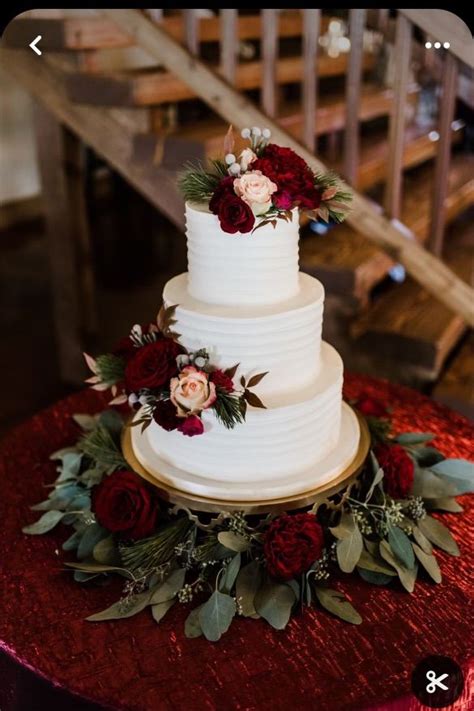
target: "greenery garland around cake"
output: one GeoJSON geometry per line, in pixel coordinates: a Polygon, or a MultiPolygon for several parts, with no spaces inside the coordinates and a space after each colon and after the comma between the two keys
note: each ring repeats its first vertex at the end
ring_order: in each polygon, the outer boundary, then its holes
{"type": "Polygon", "coordinates": [[[184,634],[216,642],[226,632],[235,617],[260,618],[278,630],[283,629],[296,611],[313,604],[348,622],[359,625],[362,617],[340,590],[345,575],[355,574],[376,586],[399,585],[412,594],[418,576],[427,576],[438,584],[442,578],[434,547],[458,557],[459,549],[449,530],[431,513],[436,510],[453,512],[462,511],[454,496],[473,490],[473,466],[463,459],[447,459],[430,443],[431,433],[392,434],[389,414],[382,404],[366,395],[353,404],[366,416],[372,439],[371,453],[357,479],[338,494],[318,500],[310,510],[252,517],[239,512],[200,516],[183,507],[171,505],[159,497],[158,490],[130,469],[121,449],[121,436],[124,420],[116,410],[107,410],[98,415],[77,415],[73,417],[82,431],[76,444],[51,455],[58,464],[58,476],[46,501],[31,507],[42,514],[37,522],[23,528],[26,534],[45,534],[61,522],[73,530],[62,546],[65,552],[75,553],[75,561],[65,563],[80,584],[106,583],[112,576],[120,576],[124,582],[122,597],[108,608],[87,618],[91,621],[114,620],[134,616],[147,608],[158,624],[174,604],[189,605],[184,634]],[[330,583],[337,580],[337,591],[330,583]]]}
{"type": "Polygon", "coordinates": [[[351,193],[342,187],[338,178],[334,173],[315,173],[306,162],[291,149],[270,142],[271,133],[269,129],[256,127],[242,129],[241,137],[249,140],[250,145],[241,152],[238,159],[234,153],[235,141],[231,125],[224,140],[224,159],[212,159],[207,167],[189,165],[180,177],[179,184],[186,201],[207,205],[210,211],[218,217],[222,230],[228,233],[250,233],[267,224],[271,224],[275,227],[278,219],[292,220],[292,209],[297,208],[316,220],[321,219],[327,222],[342,222],[345,218],[351,198],[351,193]]]}
{"type": "Polygon", "coordinates": [[[140,417],[133,420],[131,426],[141,426],[143,431],[154,421],[167,431],[175,430],[187,436],[202,435],[205,430],[201,413],[211,408],[218,420],[228,429],[234,428],[236,424],[244,422],[248,405],[259,408],[266,408],[259,397],[251,391],[266,376],[266,372],[253,375],[247,380],[243,374],[240,378],[240,388],[235,386],[234,379],[239,364],[223,370],[212,365],[208,351],[205,347],[190,353],[179,341],[179,334],[174,331],[176,304],[168,307],[162,307],[157,318],[157,323],[144,326],[135,325],[128,336],[119,342],[113,352],[101,355],[95,359],[84,353],[86,361],[93,374],[87,381],[97,391],[111,390],[113,396],[110,405],[128,404],[133,409],[140,410],[140,417]]]}

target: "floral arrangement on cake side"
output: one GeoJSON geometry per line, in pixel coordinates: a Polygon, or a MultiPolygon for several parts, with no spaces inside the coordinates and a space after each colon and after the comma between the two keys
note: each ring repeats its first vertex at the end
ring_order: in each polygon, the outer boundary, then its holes
{"type": "Polygon", "coordinates": [[[306,162],[290,148],[270,143],[271,131],[257,127],[242,129],[241,136],[250,141],[250,147],[245,148],[238,158],[233,153],[235,142],[231,125],[224,141],[224,160],[212,159],[208,168],[189,166],[180,178],[179,184],[186,201],[208,205],[210,211],[218,217],[222,230],[228,233],[250,233],[267,223],[276,226],[276,219],[291,220],[294,207],[304,212],[310,217],[327,221],[342,222],[345,218],[351,198],[351,193],[341,187],[338,177],[333,173],[315,173],[306,162]]]}
{"type": "Polygon", "coordinates": [[[223,370],[212,365],[208,351],[203,348],[191,353],[179,342],[179,335],[173,331],[175,306],[160,309],[156,324],[135,325],[128,336],[121,340],[112,353],[101,355],[95,359],[84,353],[87,363],[93,374],[86,382],[97,391],[111,390],[113,397],[109,404],[114,405],[128,404],[134,411],[142,408],[139,419],[132,421],[131,426],[141,425],[143,430],[154,421],[166,431],[176,430],[189,437],[203,434],[205,430],[201,413],[211,408],[220,422],[229,429],[245,420],[247,405],[259,408],[266,408],[258,396],[249,389],[258,384],[267,373],[262,373],[251,376],[248,381],[242,375],[240,379],[240,388],[235,387],[233,380],[239,364],[223,370]]]}
{"type": "Polygon", "coordinates": [[[75,553],[76,561],[65,563],[78,583],[107,582],[113,574],[125,579],[122,597],[106,609],[87,618],[92,622],[132,617],[147,608],[158,624],[174,604],[194,603],[185,622],[185,635],[216,641],[227,631],[235,617],[261,618],[278,630],[284,628],[294,613],[313,604],[350,623],[359,624],[362,618],[340,589],[344,576],[352,573],[377,587],[398,584],[411,594],[419,576],[440,584],[441,573],[434,546],[453,556],[460,555],[456,541],[433,511],[463,511],[455,497],[473,490],[474,466],[465,460],[445,458],[431,443],[431,433],[392,433],[389,413],[383,404],[365,395],[353,404],[366,416],[373,447],[361,472],[351,484],[328,498],[322,497],[308,510],[267,515],[248,515],[238,512],[199,516],[181,505],[171,505],[159,496],[158,490],[131,469],[121,449],[123,418],[112,409],[95,416],[77,415],[73,417],[82,430],[77,443],[50,456],[58,463],[58,476],[47,499],[32,508],[43,513],[37,522],[23,528],[26,534],[45,534],[61,522],[72,528],[72,533],[63,545],[64,551],[75,553]],[[335,580],[338,590],[329,585],[335,580]]]}

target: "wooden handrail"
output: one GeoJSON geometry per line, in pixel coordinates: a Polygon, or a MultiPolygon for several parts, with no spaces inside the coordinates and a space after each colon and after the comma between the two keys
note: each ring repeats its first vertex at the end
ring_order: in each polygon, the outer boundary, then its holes
{"type": "MultiPolygon", "coordinates": [[[[263,125],[271,128],[273,140],[296,150],[315,171],[325,171],[326,167],[310,152],[284,131],[249,100],[233,88],[213,70],[191,55],[164,31],[147,19],[139,11],[115,9],[103,11],[124,30],[134,37],[137,43],[162,63],[184,82],[192,86],[195,92],[220,115],[239,129],[254,125],[263,125]]],[[[468,323],[474,326],[474,291],[439,260],[405,235],[396,225],[377,212],[369,201],[355,191],[348,221],[351,226],[369,238],[398,262],[403,264],[411,276],[450,308],[461,315],[468,323]]]]}
{"type": "Polygon", "coordinates": [[[474,43],[472,35],[468,27],[463,20],[453,13],[447,10],[435,9],[425,10],[399,9],[398,11],[423,30],[432,38],[442,43],[449,42],[449,52],[455,56],[470,67],[474,69],[474,43]]]}

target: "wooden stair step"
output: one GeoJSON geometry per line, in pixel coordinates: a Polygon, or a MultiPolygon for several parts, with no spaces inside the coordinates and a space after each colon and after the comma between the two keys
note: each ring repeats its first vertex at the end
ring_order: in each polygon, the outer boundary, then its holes
{"type": "Polygon", "coordinates": [[[434,399],[452,408],[474,420],[474,332],[470,331],[451,361],[447,364],[431,394],[434,399]]]}
{"type": "MultiPolygon", "coordinates": [[[[442,304],[410,277],[402,284],[393,286],[352,323],[351,330],[352,334],[363,346],[389,356],[401,363],[405,363],[426,373],[426,377],[436,378],[447,358],[466,330],[466,325],[462,318],[442,304]]],[[[447,247],[444,261],[457,275],[469,284],[474,285],[474,224],[469,220],[453,227],[446,241],[447,247]]]]}
{"type": "MultiPolygon", "coordinates": [[[[378,250],[369,240],[346,224],[332,228],[325,236],[309,236],[302,239],[300,249],[300,261],[302,270],[314,275],[324,283],[328,291],[339,293],[366,305],[370,292],[375,285],[384,278],[394,263],[387,254],[378,250]]],[[[406,227],[410,238],[410,230],[418,241],[423,242],[428,238],[430,223],[433,169],[429,163],[418,168],[413,175],[404,176],[403,204],[401,221],[406,227]]],[[[452,221],[469,206],[474,205],[474,156],[467,154],[455,154],[452,158],[449,178],[448,193],[446,201],[446,215],[447,223],[452,221]]]]}
{"type": "MultiPolygon", "coordinates": [[[[363,137],[361,141],[359,166],[354,187],[359,190],[367,190],[385,180],[387,167],[387,157],[389,149],[389,142],[384,129],[381,137],[374,136],[373,132],[363,137]]],[[[434,125],[430,129],[414,123],[406,129],[403,156],[403,167],[408,170],[429,160],[436,155],[439,137],[434,125]]],[[[465,125],[463,121],[457,120],[452,122],[452,141],[454,145],[462,139],[463,131],[465,125]]],[[[339,162],[334,165],[334,169],[339,173],[343,173],[343,163],[339,162]]],[[[324,152],[321,158],[325,159],[324,152]]]]}
{"type": "MultiPolygon", "coordinates": [[[[8,26],[2,39],[8,47],[24,49],[35,35],[42,34],[42,49],[55,51],[88,50],[131,47],[135,42],[111,20],[104,16],[78,16],[52,17],[45,12],[45,16],[25,17],[15,19],[8,26]]],[[[303,30],[303,18],[299,10],[288,10],[281,13],[278,25],[278,34],[280,38],[301,37],[303,30]]],[[[262,35],[262,23],[260,15],[239,15],[237,22],[237,32],[240,40],[260,40],[262,35]]],[[[198,18],[198,36],[200,42],[218,42],[220,38],[220,17],[198,18]]],[[[163,17],[159,24],[174,38],[183,43],[185,35],[184,22],[180,15],[163,17]]],[[[325,33],[331,18],[325,16],[321,17],[321,34],[325,33]]]]}
{"type": "MultiPolygon", "coordinates": [[[[227,123],[218,117],[214,117],[181,125],[172,135],[180,136],[184,139],[201,142],[204,147],[205,155],[212,157],[222,153],[222,139],[228,128],[227,123]]],[[[315,135],[320,135],[334,131],[338,131],[344,128],[346,116],[345,99],[345,91],[328,91],[320,95],[315,116],[315,135]]],[[[389,114],[393,99],[393,90],[381,87],[374,83],[366,83],[362,88],[359,110],[359,121],[369,121],[389,114]]],[[[295,138],[301,138],[303,129],[303,116],[301,110],[301,103],[291,102],[286,102],[279,107],[277,122],[295,138]]],[[[412,105],[416,102],[419,91],[418,85],[413,84],[409,87],[407,103],[412,105]]],[[[240,149],[238,144],[236,150],[240,149]]]]}
{"type": "MultiPolygon", "coordinates": [[[[197,98],[195,92],[171,73],[164,71],[139,71],[130,73],[96,74],[85,74],[81,72],[70,72],[65,77],[68,96],[73,101],[92,105],[109,106],[134,106],[157,105],[170,102],[176,102],[197,98]]],[[[302,57],[287,57],[278,59],[276,67],[276,80],[279,85],[302,82],[304,63],[302,57]]],[[[236,74],[236,87],[241,90],[260,89],[263,66],[261,61],[250,61],[238,64],[236,74]]],[[[334,58],[321,54],[318,63],[318,77],[339,76],[345,74],[348,66],[348,56],[342,54],[334,58]]],[[[367,71],[373,68],[376,60],[375,55],[365,52],[363,60],[363,70],[367,71]]]]}

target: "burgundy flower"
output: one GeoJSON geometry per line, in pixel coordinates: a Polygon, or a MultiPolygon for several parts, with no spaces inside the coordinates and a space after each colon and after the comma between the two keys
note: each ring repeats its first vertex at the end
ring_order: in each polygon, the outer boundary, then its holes
{"type": "Polygon", "coordinates": [[[183,352],[183,348],[176,342],[168,338],[163,338],[137,349],[132,358],[128,361],[125,372],[126,389],[130,392],[135,392],[143,388],[159,388],[168,383],[173,376],[177,374],[178,370],[176,362],[176,357],[183,352]]]}
{"type": "Polygon", "coordinates": [[[232,192],[223,196],[220,201],[217,215],[222,229],[225,232],[233,234],[238,232],[243,233],[247,233],[251,231],[254,225],[255,217],[249,205],[232,192]]]}
{"type": "Polygon", "coordinates": [[[223,178],[215,190],[209,204],[209,208],[212,213],[217,214],[219,213],[220,204],[224,197],[228,197],[230,195],[235,195],[234,186],[234,179],[231,175],[223,178]]]}
{"type": "Polygon", "coordinates": [[[315,181],[313,173],[307,163],[291,149],[273,144],[268,144],[258,159],[252,163],[252,170],[259,170],[278,185],[278,192],[272,196],[273,203],[282,209],[288,209],[297,205],[309,209],[315,209],[319,207],[321,200],[321,193],[315,186],[315,181]]]}
{"type": "Polygon", "coordinates": [[[119,533],[124,537],[132,539],[139,539],[149,536],[155,531],[159,517],[159,510],[158,501],[154,492],[136,473],[129,471],[118,471],[105,477],[99,485],[93,488],[92,495],[92,509],[99,523],[110,532],[119,533]]]}
{"type": "MultiPolygon", "coordinates": [[[[138,347],[134,345],[133,341],[131,340],[130,336],[126,336],[121,338],[113,350],[113,354],[122,357],[128,361],[132,356],[136,354],[138,347]]],[[[156,324],[145,324],[141,326],[142,332],[147,335],[154,331],[158,331],[156,324]]],[[[158,337],[162,337],[161,335],[158,337]]]]}
{"type": "Polygon", "coordinates": [[[322,555],[324,542],[322,528],[313,514],[305,513],[290,515],[283,515],[273,520],[265,536],[264,543],[264,553],[268,571],[271,576],[279,580],[289,580],[298,576],[307,570],[322,555]]]}
{"type": "Polygon", "coordinates": [[[223,370],[217,369],[211,373],[209,378],[211,382],[215,384],[216,388],[223,390],[228,393],[232,393],[234,390],[234,385],[232,380],[223,370]]]}
{"type": "Polygon", "coordinates": [[[177,429],[184,434],[190,437],[203,434],[204,428],[202,421],[197,415],[192,415],[181,421],[181,423],[177,429]]]}
{"type": "Polygon", "coordinates": [[[387,416],[388,412],[384,404],[380,401],[366,394],[362,394],[359,399],[355,402],[355,406],[363,415],[382,418],[387,416]]]}
{"type": "Polygon", "coordinates": [[[414,480],[414,465],[413,461],[402,446],[398,444],[381,444],[376,447],[374,452],[378,462],[384,473],[383,485],[386,492],[390,496],[395,499],[404,499],[409,495],[412,489],[414,480]]]}
{"type": "Polygon", "coordinates": [[[159,400],[156,405],[153,412],[153,419],[158,425],[167,431],[171,431],[177,429],[182,421],[182,419],[177,416],[176,406],[169,400],[159,400]]]}

